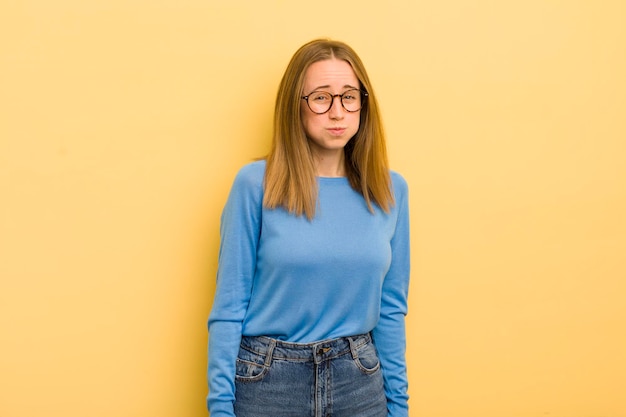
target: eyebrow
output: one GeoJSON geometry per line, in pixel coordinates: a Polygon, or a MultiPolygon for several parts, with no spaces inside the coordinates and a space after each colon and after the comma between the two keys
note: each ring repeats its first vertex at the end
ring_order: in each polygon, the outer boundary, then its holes
{"type": "MultiPolygon", "coordinates": [[[[358,89],[360,88],[349,84],[347,84],[343,86],[343,89],[347,89],[345,90],[352,89],[358,89]]],[[[332,86],[328,85],[322,85],[324,86],[319,86],[313,89],[312,91],[316,91],[320,89],[328,89],[332,86]]]]}

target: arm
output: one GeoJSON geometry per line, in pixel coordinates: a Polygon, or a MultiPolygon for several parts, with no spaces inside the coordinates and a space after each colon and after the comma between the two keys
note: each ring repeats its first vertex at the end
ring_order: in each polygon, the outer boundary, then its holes
{"type": "Polygon", "coordinates": [[[243,168],[237,175],[222,214],[220,232],[221,241],[218,262],[217,283],[214,301],[208,324],[209,332],[208,361],[208,374],[209,394],[207,398],[207,405],[212,417],[234,417],[233,405],[235,398],[235,368],[242,332],[242,325],[250,297],[256,262],[256,254],[261,224],[262,194],[262,175],[255,171],[259,166],[250,165],[243,168]]]}
{"type": "Polygon", "coordinates": [[[408,417],[408,396],[407,391],[408,385],[406,369],[405,351],[406,347],[405,316],[407,312],[407,304],[410,269],[410,257],[408,195],[408,188],[406,183],[401,177],[397,176],[394,185],[398,215],[395,232],[391,241],[392,263],[383,283],[380,318],[378,324],[372,332],[379,354],[383,371],[384,384],[388,403],[389,417],[408,417]]]}

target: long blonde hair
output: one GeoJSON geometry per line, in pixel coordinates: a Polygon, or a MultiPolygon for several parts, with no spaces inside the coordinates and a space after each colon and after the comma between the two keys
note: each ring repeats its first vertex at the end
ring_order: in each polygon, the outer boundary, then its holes
{"type": "Polygon", "coordinates": [[[388,213],[394,203],[387,157],[384,131],[378,106],[372,87],[363,64],[354,50],[345,43],[326,39],[316,39],[302,46],[294,55],[289,63],[279,86],[274,113],[274,130],[271,150],[266,158],[266,170],[264,182],[264,205],[268,208],[282,207],[297,216],[304,215],[310,220],[314,217],[318,193],[315,166],[301,118],[301,98],[303,94],[305,73],[310,65],[319,61],[335,58],[349,63],[360,83],[360,88],[368,93],[360,113],[360,128],[344,149],[347,176],[352,187],[363,195],[370,211],[374,212],[373,203],[388,213]]]}

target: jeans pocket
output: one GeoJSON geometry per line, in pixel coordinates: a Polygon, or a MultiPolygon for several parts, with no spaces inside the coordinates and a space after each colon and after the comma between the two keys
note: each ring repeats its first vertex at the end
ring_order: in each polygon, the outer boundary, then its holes
{"type": "Polygon", "coordinates": [[[268,370],[268,366],[265,365],[265,356],[242,348],[240,348],[238,356],[236,360],[236,370],[235,377],[238,382],[254,382],[259,381],[264,377],[268,370]]]}
{"type": "Polygon", "coordinates": [[[369,342],[355,349],[355,353],[353,356],[354,364],[358,367],[360,371],[366,374],[372,374],[380,369],[380,362],[377,351],[374,344],[371,342],[369,342]]]}

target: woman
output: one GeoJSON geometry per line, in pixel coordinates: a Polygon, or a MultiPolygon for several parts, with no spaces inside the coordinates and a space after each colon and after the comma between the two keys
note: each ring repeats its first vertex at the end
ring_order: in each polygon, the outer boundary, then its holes
{"type": "Polygon", "coordinates": [[[293,56],[280,83],[275,110],[273,145],[267,158],[245,165],[236,177],[221,219],[221,241],[216,292],[209,323],[208,407],[212,417],[306,417],[391,417],[408,416],[404,318],[406,313],[409,276],[409,220],[407,186],[402,177],[388,169],[383,129],[373,90],[361,60],[349,46],[337,41],[315,40],[302,46],[293,56]]]}

